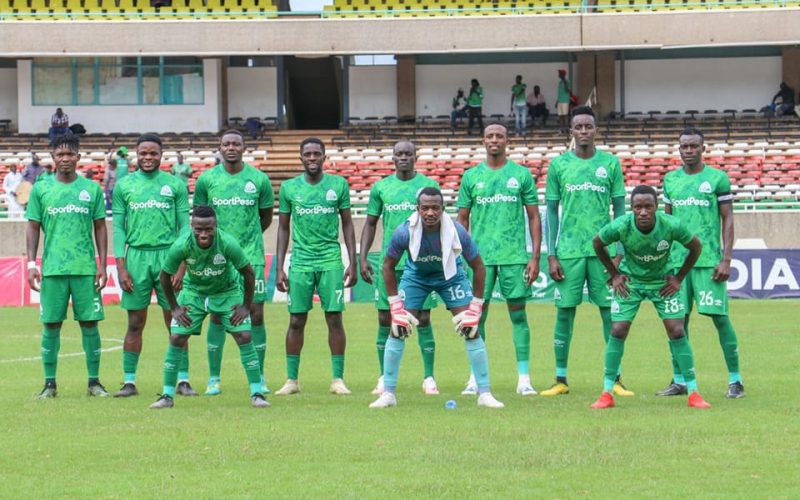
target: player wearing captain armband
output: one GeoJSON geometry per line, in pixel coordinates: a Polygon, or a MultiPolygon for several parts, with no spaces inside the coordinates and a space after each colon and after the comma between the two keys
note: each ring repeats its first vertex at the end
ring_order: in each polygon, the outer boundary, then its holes
{"type": "Polygon", "coordinates": [[[384,354],[384,391],[369,408],[384,408],[396,406],[396,391],[400,364],[407,338],[418,323],[418,317],[429,295],[436,291],[453,315],[457,333],[464,337],[472,371],[475,375],[479,393],[478,405],[493,408],[503,408],[503,404],[495,399],[490,391],[488,360],[485,343],[477,332],[482,310],[486,270],[477,248],[464,227],[443,214],[443,197],[438,188],[426,187],[418,195],[416,212],[394,232],[382,265],[382,273],[389,298],[391,319],[391,333],[386,343],[384,354]],[[394,268],[407,251],[408,258],[398,286],[394,268]],[[464,259],[473,270],[473,284],[470,283],[463,268],[464,259]]]}

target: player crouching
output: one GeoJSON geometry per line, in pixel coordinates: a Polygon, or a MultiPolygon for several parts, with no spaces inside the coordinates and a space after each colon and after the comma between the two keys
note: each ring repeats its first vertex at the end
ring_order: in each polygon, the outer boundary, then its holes
{"type": "Polygon", "coordinates": [[[263,396],[259,360],[251,339],[251,324],[249,315],[254,296],[255,274],[237,241],[217,228],[215,211],[211,207],[201,206],[195,208],[191,223],[191,232],[182,234],[170,248],[160,275],[160,280],[172,314],[171,334],[164,364],[164,379],[162,396],[149,408],[160,409],[173,407],[178,366],[190,335],[200,335],[203,321],[208,314],[217,314],[225,330],[231,333],[240,349],[240,358],[248,379],[252,406],[258,408],[271,406],[263,396]],[[186,272],[182,290],[177,301],[171,281],[182,262],[186,262],[186,272]],[[243,277],[244,291],[238,285],[236,270],[243,277]]]}
{"type": "Polygon", "coordinates": [[[475,375],[479,391],[478,405],[493,408],[505,407],[490,392],[488,358],[485,344],[477,330],[484,301],[479,295],[483,294],[486,270],[477,248],[464,228],[444,214],[443,197],[438,188],[428,187],[421,190],[417,199],[417,211],[394,232],[382,265],[382,273],[389,298],[391,317],[391,335],[386,344],[384,355],[384,392],[369,408],[383,408],[396,406],[396,390],[400,365],[407,337],[418,322],[419,313],[429,295],[434,291],[441,297],[452,314],[457,332],[464,337],[472,370],[475,375]],[[394,269],[405,252],[409,254],[405,269],[398,287],[394,269]],[[473,270],[473,281],[471,285],[462,266],[461,254],[473,270]]]}

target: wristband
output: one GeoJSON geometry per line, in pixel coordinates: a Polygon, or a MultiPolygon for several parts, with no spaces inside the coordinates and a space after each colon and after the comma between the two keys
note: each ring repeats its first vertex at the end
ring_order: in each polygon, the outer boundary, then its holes
{"type": "Polygon", "coordinates": [[[29,270],[34,269],[38,269],[38,268],[35,261],[31,260],[33,261],[28,261],[27,265],[27,269],[29,270]]]}

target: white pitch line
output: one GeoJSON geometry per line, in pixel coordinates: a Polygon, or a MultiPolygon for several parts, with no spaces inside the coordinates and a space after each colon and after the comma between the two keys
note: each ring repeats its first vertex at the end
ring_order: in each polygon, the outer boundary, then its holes
{"type": "MultiPolygon", "coordinates": [[[[39,361],[42,359],[40,355],[35,357],[30,357],[0,360],[0,364],[4,364],[20,362],[39,361]]],[[[121,344],[110,348],[101,349],[101,353],[106,352],[118,351],[123,348],[123,340],[117,339],[110,339],[106,338],[101,340],[111,342],[116,342],[121,344]]],[[[63,358],[85,356],[85,352],[77,352],[75,353],[71,353],[59,354],[58,358],[63,358]]],[[[70,338],[64,337],[62,340],[70,338]]],[[[29,336],[24,338],[30,338],[29,336]]],[[[14,336],[19,337],[23,336],[14,336]]]]}

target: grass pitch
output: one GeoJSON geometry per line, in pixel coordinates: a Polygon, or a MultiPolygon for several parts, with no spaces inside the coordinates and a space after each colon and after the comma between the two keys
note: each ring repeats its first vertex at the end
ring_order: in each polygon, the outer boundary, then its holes
{"type": "MultiPolygon", "coordinates": [[[[796,497],[800,488],[800,407],[796,380],[800,357],[798,301],[732,301],[732,318],[739,337],[746,398],[726,401],[727,373],[711,320],[694,315],[691,332],[701,393],[714,407],[706,412],[686,408],[684,398],[657,398],[652,395],[670,380],[667,338],[651,306],[644,306],[627,342],[623,368],[624,381],[637,396],[617,399],[617,409],[596,412],[588,408],[602,389],[603,346],[597,310],[591,306],[579,307],[570,361],[570,394],[556,398],[518,397],[510,325],[502,303],[492,305],[487,339],[494,395],[508,406],[502,410],[477,409],[474,398],[459,395],[468,373],[466,353],[442,307],[433,313],[437,350],[436,376],[443,395],[428,398],[421,393],[422,366],[416,337],[411,337],[401,369],[397,409],[368,410],[378,369],[374,345],[376,318],[372,304],[350,304],[344,316],[348,337],[345,378],[354,395],[346,397],[329,396],[330,364],[324,322],[318,309],[310,314],[300,370],[302,395],[270,398],[272,409],[252,410],[235,342],[227,339],[221,396],[177,399],[175,409],[157,412],[146,409],[160,391],[166,336],[158,310],[151,310],[139,372],[139,398],[98,400],[85,397],[85,368],[77,323],[65,321],[59,365],[59,397],[50,401],[34,401],[42,380],[37,312],[34,308],[0,309],[0,420],[4,429],[0,459],[0,498],[67,497],[71,498],[370,497],[556,497],[796,497]],[[449,398],[459,403],[455,411],[443,408],[449,398]]],[[[530,304],[527,311],[532,328],[532,378],[537,390],[549,386],[553,376],[552,334],[554,307],[530,304]]],[[[126,317],[117,306],[109,306],[100,328],[103,341],[101,379],[112,393],[122,380],[121,349],[126,317]]],[[[270,389],[277,390],[285,380],[284,337],[288,316],[284,305],[266,305],[268,335],[267,372],[270,389]]],[[[203,338],[191,339],[192,384],[202,393],[208,375],[203,338]]]]}

